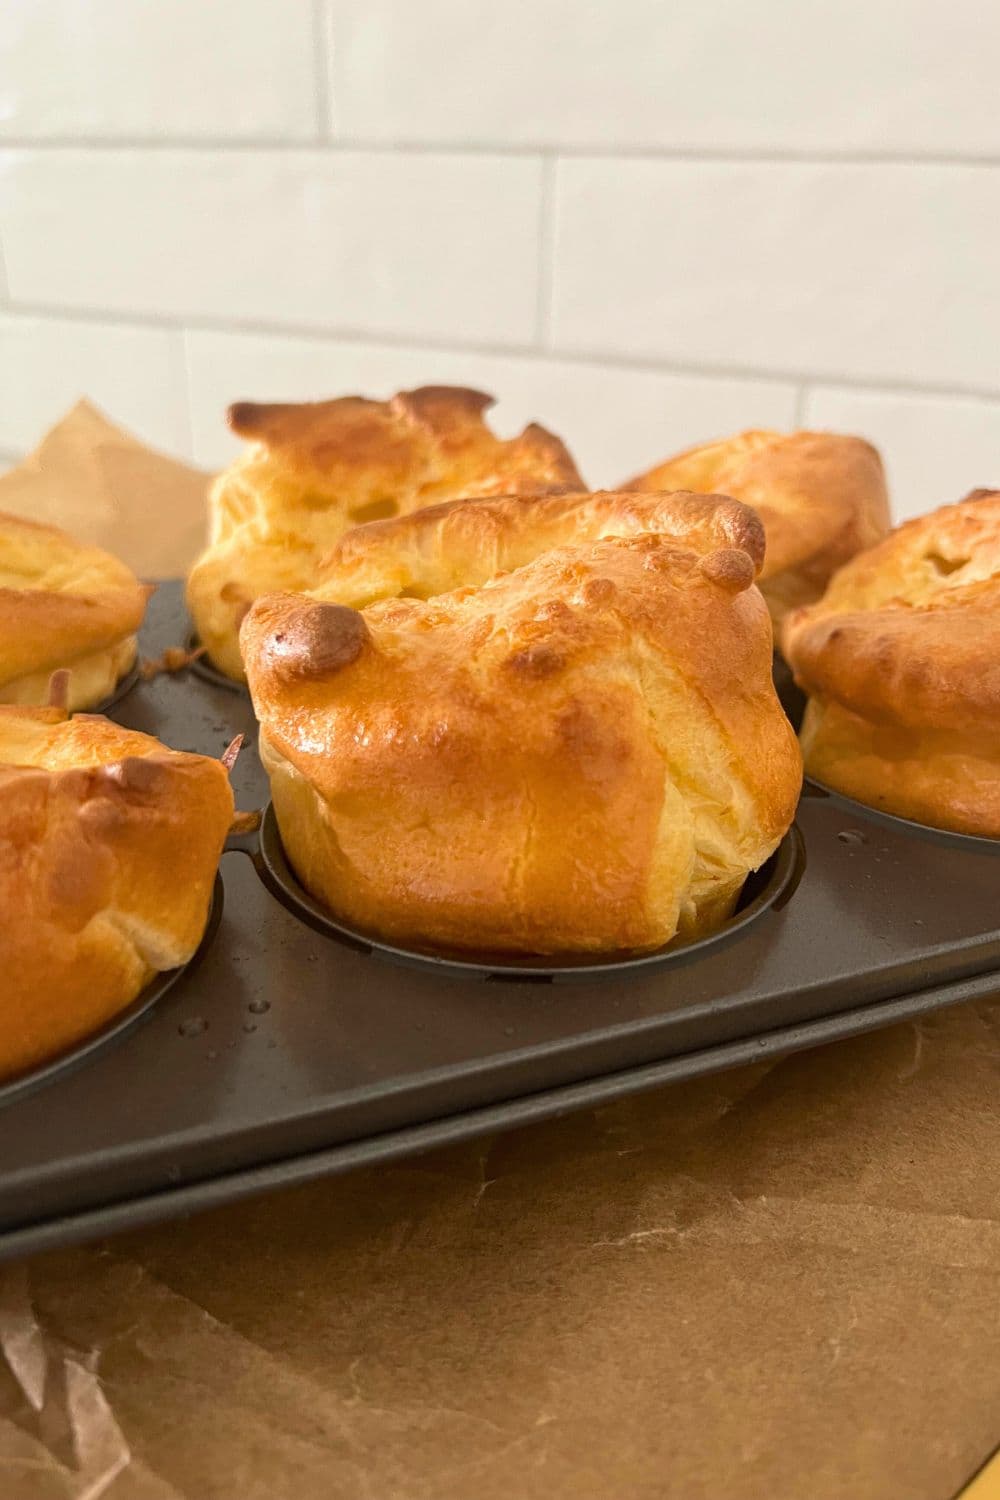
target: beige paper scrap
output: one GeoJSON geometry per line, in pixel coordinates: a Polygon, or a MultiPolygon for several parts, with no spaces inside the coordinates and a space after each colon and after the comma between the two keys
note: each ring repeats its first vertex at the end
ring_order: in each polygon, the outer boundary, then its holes
{"type": "Polygon", "coordinates": [[[50,430],[33,453],[17,467],[0,476],[0,510],[61,527],[80,540],[94,543],[120,556],[140,577],[152,579],[183,575],[203,545],[206,531],[206,488],[209,476],[178,461],[153,451],[114,424],[92,404],[82,399],[50,430]]]}

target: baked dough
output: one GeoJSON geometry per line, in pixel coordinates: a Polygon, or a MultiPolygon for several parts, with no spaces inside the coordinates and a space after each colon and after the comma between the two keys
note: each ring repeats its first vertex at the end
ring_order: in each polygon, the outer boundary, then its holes
{"type": "Polygon", "coordinates": [[[767,553],[759,584],[777,626],[791,608],[814,602],[822,593],[831,575],[855,554],[875,544],[889,530],[890,518],[885,476],[878,450],[859,437],[801,430],[789,435],[767,430],[750,430],[726,439],[687,450],[626,484],[625,489],[713,491],[731,495],[756,509],[766,530],[767,553]]]}
{"type": "Polygon", "coordinates": [[[764,529],[754,510],[725,496],[711,495],[572,491],[553,495],[511,496],[445,503],[391,520],[374,522],[350,529],[320,565],[321,581],[311,593],[315,597],[360,609],[381,599],[404,596],[426,599],[466,585],[481,585],[496,574],[517,569],[553,547],[593,542],[612,536],[634,536],[647,532],[674,537],[701,553],[717,548],[736,548],[748,554],[758,575],[765,557],[764,529]]]}
{"type": "Polygon", "coordinates": [[[748,553],[693,532],[684,541],[650,534],[552,549],[514,572],[426,600],[395,597],[361,611],[289,592],[262,598],[245,617],[241,634],[249,684],[261,726],[260,747],[286,852],[304,885],[333,912],[363,930],[421,948],[550,954],[640,950],[713,930],[732,910],[747,873],[766,861],[793,819],[801,778],[800,750],[771,685],[771,626],[748,553]]]}
{"type": "Polygon", "coordinates": [[[126,565],[100,548],[79,542],[60,529],[0,513],[0,703],[45,705],[52,671],[69,669],[68,705],[71,710],[93,706],[107,698],[134,663],[137,649],[136,633],[142,621],[151,589],[139,582],[126,565]]]}
{"type": "Polygon", "coordinates": [[[269,590],[306,590],[316,583],[318,562],[349,527],[374,519],[409,512],[445,499],[506,493],[526,493],[583,482],[561,440],[534,424],[509,441],[496,437],[483,418],[493,399],[477,391],[448,387],[424,387],[383,402],[351,397],[312,404],[266,405],[240,403],[229,409],[230,427],[252,444],[245,456],[217,478],[210,492],[211,541],[188,578],[188,602],[200,639],[215,664],[235,680],[243,677],[238,642],[239,623],[252,601],[269,590]]]}
{"type": "Polygon", "coordinates": [[[217,865],[234,810],[226,766],[204,756],[174,752],[147,735],[124,729],[97,715],[66,716],[59,708],[0,707],[0,970],[4,977],[0,1007],[0,1078],[17,1073],[65,1050],[130,1005],[156,973],[181,965],[192,956],[205,930],[217,865]]]}
{"type": "Polygon", "coordinates": [[[807,771],[823,783],[875,807],[931,825],[962,832],[1000,837],[1000,492],[984,490],[908,523],[839,571],[819,603],[791,614],[784,625],[784,651],[810,700],[801,732],[807,771]]]}

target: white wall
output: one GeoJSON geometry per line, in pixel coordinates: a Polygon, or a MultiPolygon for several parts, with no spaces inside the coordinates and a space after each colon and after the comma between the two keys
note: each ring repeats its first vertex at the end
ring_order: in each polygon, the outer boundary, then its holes
{"type": "Polygon", "coordinates": [[[86,392],[147,439],[210,466],[235,451],[221,418],[228,401],[391,391],[421,381],[462,381],[495,391],[504,428],[535,416],[567,437],[591,483],[614,482],[683,445],[750,424],[830,426],[867,433],[884,447],[901,516],[1000,480],[1000,170],[1000,9],[974,0],[387,0],[3,0],[0,24],[0,455],[19,456],[72,398],[86,392]]]}

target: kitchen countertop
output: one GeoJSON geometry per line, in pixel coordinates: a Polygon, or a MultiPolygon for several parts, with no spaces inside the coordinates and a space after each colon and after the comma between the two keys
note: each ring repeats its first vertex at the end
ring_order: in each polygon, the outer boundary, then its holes
{"type": "Polygon", "coordinates": [[[1000,1001],[964,1007],[820,1050],[694,1082],[510,1134],[239,1204],[182,1222],[5,1267],[0,1280],[0,1492],[12,1499],[356,1500],[572,1495],[578,1500],[662,1496],[834,1500],[950,1500],[1000,1438],[996,1374],[1000,1358],[1000,1111],[1000,1001]]]}

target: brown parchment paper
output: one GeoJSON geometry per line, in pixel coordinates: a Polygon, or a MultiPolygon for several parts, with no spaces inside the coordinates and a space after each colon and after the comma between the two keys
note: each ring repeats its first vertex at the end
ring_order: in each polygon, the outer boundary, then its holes
{"type": "Polygon", "coordinates": [[[140,577],[153,579],[183,575],[205,542],[207,474],[153,451],[117,426],[92,403],[81,399],[45,437],[31,455],[0,478],[0,510],[62,527],[78,538],[116,552],[140,577]]]}
{"type": "Polygon", "coordinates": [[[1000,998],[828,1048],[702,1080],[571,1117],[0,1269],[0,1497],[23,1500],[562,1500],[947,1500],[969,1480],[1000,1437],[1000,998]]]}

